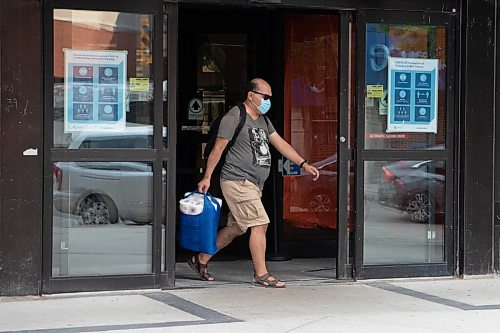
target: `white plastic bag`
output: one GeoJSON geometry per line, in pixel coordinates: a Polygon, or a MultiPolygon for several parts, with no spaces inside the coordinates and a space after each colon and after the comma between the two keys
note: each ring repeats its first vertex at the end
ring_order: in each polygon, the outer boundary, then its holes
{"type": "MultiPolygon", "coordinates": [[[[186,198],[184,198],[179,201],[180,207],[180,211],[185,214],[190,215],[197,215],[203,213],[204,202],[204,198],[203,194],[199,193],[194,193],[190,196],[191,192],[185,193],[186,198]]],[[[222,200],[218,198],[213,197],[219,204],[219,208],[222,204],[222,200]]],[[[217,209],[216,204],[212,202],[213,207],[217,209]]]]}

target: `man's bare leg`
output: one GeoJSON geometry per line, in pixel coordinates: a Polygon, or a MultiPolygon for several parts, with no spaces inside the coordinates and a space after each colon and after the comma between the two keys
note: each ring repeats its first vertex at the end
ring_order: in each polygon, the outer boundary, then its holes
{"type": "MultiPolygon", "coordinates": [[[[251,254],[255,273],[258,276],[262,276],[268,273],[265,260],[266,246],[266,238],[267,224],[262,225],[251,227],[251,232],[249,244],[251,254]]],[[[278,287],[284,286],[286,284],[280,281],[275,285],[278,287]]],[[[272,281],[275,279],[271,277],[270,280],[272,281]]]]}
{"type": "MultiPolygon", "coordinates": [[[[228,245],[237,237],[243,234],[242,230],[235,224],[225,227],[218,232],[217,237],[216,243],[217,247],[217,251],[219,251],[223,248],[228,245]]],[[[206,254],[201,252],[198,256],[198,261],[202,264],[206,264],[210,260],[213,255],[206,254]]]]}

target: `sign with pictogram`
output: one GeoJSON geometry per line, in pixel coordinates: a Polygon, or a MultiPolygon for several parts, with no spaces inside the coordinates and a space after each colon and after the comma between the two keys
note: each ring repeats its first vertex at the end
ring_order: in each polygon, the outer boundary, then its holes
{"type": "Polygon", "coordinates": [[[437,121],[438,77],[439,59],[401,58],[389,57],[388,62],[388,84],[389,90],[387,104],[388,115],[387,116],[387,132],[416,132],[437,133],[437,121]]]}
{"type": "Polygon", "coordinates": [[[124,108],[126,98],[125,94],[127,86],[126,78],[127,60],[127,51],[87,50],[80,50],[64,49],[65,65],[64,132],[85,131],[123,131],[125,127],[125,112],[124,108]]]}
{"type": "Polygon", "coordinates": [[[384,90],[383,96],[379,101],[379,115],[387,115],[388,109],[387,110],[388,102],[388,94],[387,90],[384,90]]]}
{"type": "Polygon", "coordinates": [[[188,119],[191,120],[203,120],[203,113],[204,115],[203,108],[204,110],[202,98],[196,97],[195,97],[190,100],[188,104],[188,119]]]}

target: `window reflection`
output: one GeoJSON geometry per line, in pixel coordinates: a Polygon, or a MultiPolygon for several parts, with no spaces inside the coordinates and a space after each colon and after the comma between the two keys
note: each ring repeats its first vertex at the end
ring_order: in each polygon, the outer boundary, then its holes
{"type": "MultiPolygon", "coordinates": [[[[164,125],[168,127],[168,110],[169,112],[168,105],[168,72],[169,74],[168,65],[168,35],[169,31],[168,26],[168,16],[164,14],[163,21],[163,73],[162,88],[163,94],[162,98],[163,102],[163,113],[164,125]]],[[[168,145],[167,144],[166,140],[164,140],[164,146],[168,145]]]]}
{"type": "Polygon", "coordinates": [[[432,160],[403,160],[401,161],[371,161],[365,163],[365,196],[364,217],[365,221],[364,244],[364,264],[416,263],[444,262],[444,232],[443,227],[445,211],[445,162],[432,160]]]}
{"type": "MultiPolygon", "coordinates": [[[[152,164],[140,162],[54,162],[53,167],[54,188],[53,201],[53,229],[54,238],[53,259],[53,276],[136,273],[151,272],[151,240],[153,213],[152,176],[152,164]]],[[[162,192],[166,192],[166,175],[163,169],[162,192]]]]}
{"type": "MultiPolygon", "coordinates": [[[[154,93],[152,63],[152,37],[153,17],[149,15],[113,12],[57,9],[54,13],[54,70],[53,74],[54,86],[54,147],[67,148],[82,131],[121,132],[138,125],[151,125],[153,121],[153,97],[154,93]],[[115,56],[117,63],[112,63],[110,56],[115,56]],[[116,121],[117,128],[109,130],[116,121]],[[76,55],[70,62],[70,55],[76,55]]],[[[121,143],[122,148],[135,148],[121,143]]],[[[152,142],[148,142],[147,148],[152,148],[152,142]]]]}
{"type": "Polygon", "coordinates": [[[445,144],[446,134],[446,33],[445,27],[392,25],[386,24],[366,24],[366,61],[365,82],[366,86],[383,86],[384,93],[382,97],[375,97],[365,96],[365,149],[428,149],[433,146],[445,144]],[[435,59],[439,60],[437,104],[437,134],[427,133],[411,133],[407,132],[395,133],[386,133],[387,126],[388,78],[388,57],[435,59]]]}
{"type": "MultiPolygon", "coordinates": [[[[70,149],[114,149],[137,148],[149,148],[153,146],[153,126],[137,126],[135,127],[128,127],[124,132],[84,132],[74,133],[72,141],[67,148],[70,149]]],[[[163,141],[166,142],[167,138],[166,128],[163,128],[163,141]]]]}
{"type": "Polygon", "coordinates": [[[284,239],[318,239],[333,238],[337,223],[337,138],[338,116],[338,43],[339,17],[335,15],[311,15],[289,14],[284,18],[285,34],[285,91],[284,136],[301,155],[307,157],[320,171],[320,180],[314,183],[309,175],[284,177],[283,184],[284,197],[283,202],[284,239]]]}

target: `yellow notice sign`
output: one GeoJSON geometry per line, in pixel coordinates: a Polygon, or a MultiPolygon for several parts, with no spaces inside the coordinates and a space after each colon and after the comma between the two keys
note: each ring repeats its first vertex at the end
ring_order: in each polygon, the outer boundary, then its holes
{"type": "Polygon", "coordinates": [[[372,98],[383,98],[384,96],[384,86],[382,85],[367,85],[366,88],[367,96],[365,97],[372,98]]]}
{"type": "Polygon", "coordinates": [[[130,78],[130,83],[129,90],[133,92],[149,92],[149,78],[130,78]]]}

